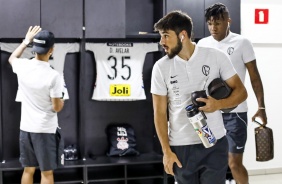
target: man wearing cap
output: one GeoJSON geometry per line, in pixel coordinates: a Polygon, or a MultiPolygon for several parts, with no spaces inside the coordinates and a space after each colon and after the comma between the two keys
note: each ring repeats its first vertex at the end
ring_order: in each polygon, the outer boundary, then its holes
{"type": "Polygon", "coordinates": [[[58,155],[57,148],[59,133],[57,112],[62,110],[64,103],[62,99],[63,86],[59,73],[51,68],[48,62],[51,55],[54,49],[54,45],[55,39],[53,33],[45,30],[41,30],[40,26],[35,26],[28,29],[25,39],[11,55],[9,61],[12,66],[13,72],[17,74],[17,76],[22,105],[21,110],[20,135],[20,161],[24,169],[21,181],[22,184],[33,184],[33,177],[36,167],[39,167],[41,171],[41,183],[48,184],[54,184],[53,170],[58,167],[59,156],[63,162],[63,157],[58,155]],[[33,47],[32,49],[35,53],[35,58],[31,59],[20,58],[27,45],[33,41],[33,47]]]}

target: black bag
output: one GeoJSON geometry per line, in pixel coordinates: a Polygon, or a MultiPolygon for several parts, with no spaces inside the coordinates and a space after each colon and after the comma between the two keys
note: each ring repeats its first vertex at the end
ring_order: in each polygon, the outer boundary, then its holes
{"type": "Polygon", "coordinates": [[[64,159],[68,161],[69,160],[78,160],[78,155],[77,146],[73,144],[69,145],[64,149],[64,159]]]}
{"type": "Polygon", "coordinates": [[[109,150],[107,154],[109,156],[123,156],[130,155],[132,156],[139,155],[139,151],[136,150],[136,139],[133,128],[128,124],[112,124],[107,127],[106,131],[108,139],[109,145],[109,150]]]}
{"type": "Polygon", "coordinates": [[[256,155],[256,161],[268,161],[274,158],[274,148],[273,133],[271,128],[264,126],[258,122],[256,120],[255,122],[261,126],[256,128],[255,129],[255,137],[256,155]]]}
{"type": "MultiPolygon", "coordinates": [[[[226,82],[220,78],[215,78],[208,86],[208,91],[210,96],[218,100],[221,99],[227,98],[232,92],[232,89],[228,86],[226,82]]],[[[222,109],[220,110],[222,111],[226,113],[227,113],[231,111],[237,107],[238,106],[236,106],[232,108],[222,109]]]]}

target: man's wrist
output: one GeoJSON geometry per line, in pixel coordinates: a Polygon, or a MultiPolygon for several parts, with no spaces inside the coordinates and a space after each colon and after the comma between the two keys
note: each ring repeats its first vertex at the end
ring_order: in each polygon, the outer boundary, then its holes
{"type": "Polygon", "coordinates": [[[27,47],[30,43],[31,42],[27,39],[24,39],[23,42],[27,47]]]}
{"type": "Polygon", "coordinates": [[[262,109],[265,110],[265,107],[258,107],[258,109],[262,109]]]}

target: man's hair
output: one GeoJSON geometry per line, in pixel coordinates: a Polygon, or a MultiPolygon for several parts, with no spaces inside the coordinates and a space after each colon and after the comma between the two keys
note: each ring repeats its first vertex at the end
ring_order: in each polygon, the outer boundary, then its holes
{"type": "Polygon", "coordinates": [[[154,24],[154,29],[156,32],[160,30],[162,30],[166,31],[170,30],[174,31],[177,35],[182,31],[185,30],[190,38],[193,30],[193,23],[191,18],[185,13],[181,11],[177,10],[169,13],[158,21],[158,22],[154,24]]]}
{"type": "Polygon", "coordinates": [[[212,16],[214,20],[217,20],[221,18],[224,20],[224,17],[229,18],[229,11],[228,9],[224,4],[220,3],[216,3],[212,5],[205,10],[205,16],[206,22],[210,20],[212,16]]]}

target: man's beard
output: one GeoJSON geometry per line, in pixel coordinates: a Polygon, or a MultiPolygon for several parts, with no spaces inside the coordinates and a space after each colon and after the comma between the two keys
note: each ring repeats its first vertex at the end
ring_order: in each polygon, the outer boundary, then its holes
{"type": "Polygon", "coordinates": [[[170,53],[167,53],[168,57],[171,59],[177,55],[182,49],[182,44],[180,40],[181,39],[178,39],[177,44],[174,48],[172,48],[170,53]]]}

